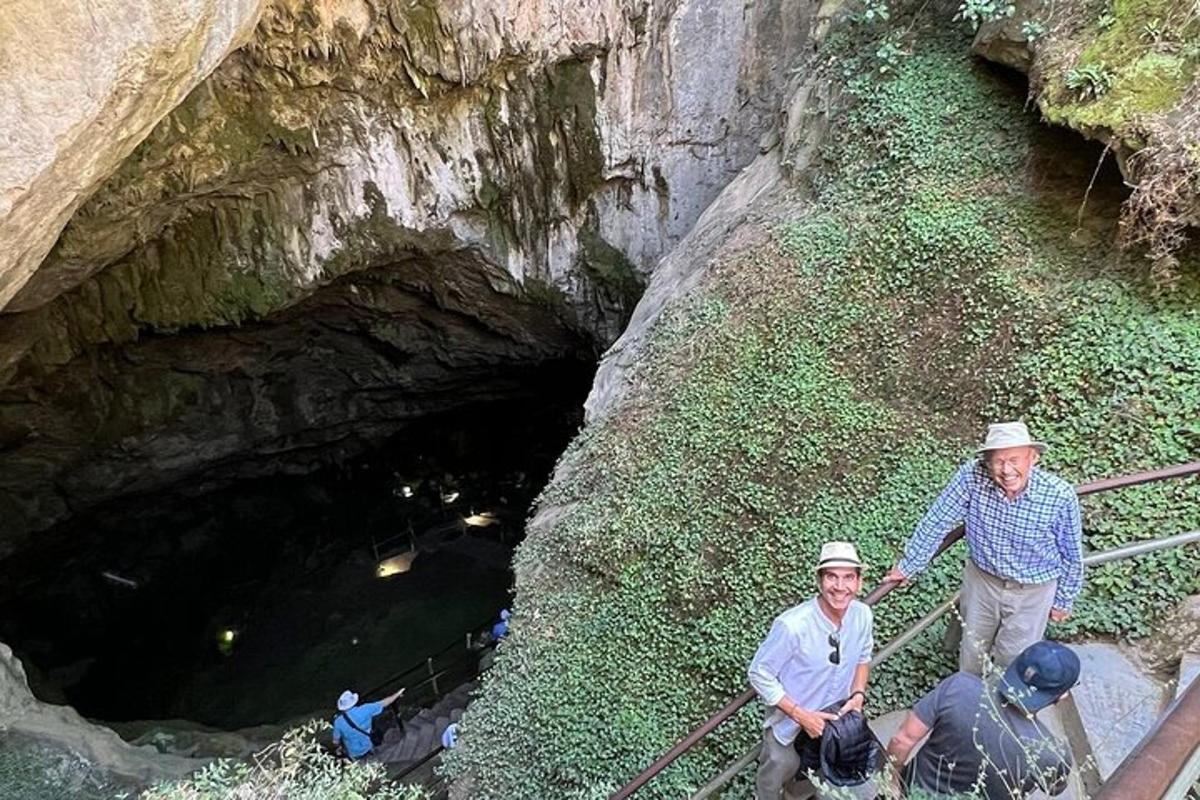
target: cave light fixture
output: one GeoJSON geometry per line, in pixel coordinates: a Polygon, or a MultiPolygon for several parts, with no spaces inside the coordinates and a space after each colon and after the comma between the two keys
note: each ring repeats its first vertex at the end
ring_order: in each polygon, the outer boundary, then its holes
{"type": "Polygon", "coordinates": [[[382,579],[408,572],[418,553],[415,548],[382,560],[377,563],[376,576],[382,579]]]}
{"type": "Polygon", "coordinates": [[[466,525],[474,527],[488,527],[494,525],[499,524],[500,520],[494,512],[489,511],[477,514],[472,514],[462,520],[466,525]]]}
{"type": "Polygon", "coordinates": [[[231,654],[233,649],[234,643],[238,635],[238,630],[231,628],[227,628],[220,631],[217,636],[217,647],[219,652],[223,655],[227,656],[231,654]]]}
{"type": "Polygon", "coordinates": [[[460,492],[455,490],[441,493],[441,497],[443,504],[448,505],[457,501],[460,496],[460,492]]]}

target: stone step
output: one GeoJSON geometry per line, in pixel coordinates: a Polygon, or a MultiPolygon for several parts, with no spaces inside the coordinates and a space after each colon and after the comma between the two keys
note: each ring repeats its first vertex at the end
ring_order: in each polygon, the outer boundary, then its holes
{"type": "MultiPolygon", "coordinates": [[[[476,683],[468,682],[457,687],[430,707],[422,709],[405,722],[403,736],[395,742],[389,742],[380,748],[379,756],[387,765],[390,774],[395,774],[416,763],[441,746],[442,735],[451,722],[460,719],[476,683]]],[[[424,772],[426,767],[422,766],[416,772],[424,772]]]]}
{"type": "Polygon", "coordinates": [[[404,738],[394,750],[385,757],[387,761],[406,761],[417,760],[423,754],[420,749],[425,740],[433,729],[432,724],[423,724],[423,725],[411,727],[406,730],[404,738]]]}
{"type": "Polygon", "coordinates": [[[1168,693],[1168,687],[1139,663],[1131,652],[1117,645],[1102,643],[1085,643],[1071,646],[1081,659],[1081,680],[1071,694],[1078,717],[1101,782],[1107,778],[1153,726],[1173,693],[1168,693]]]}
{"type": "Polygon", "coordinates": [[[404,738],[400,744],[392,751],[381,755],[386,762],[396,764],[404,764],[415,761],[419,759],[417,752],[420,744],[418,736],[410,734],[404,738]]]}

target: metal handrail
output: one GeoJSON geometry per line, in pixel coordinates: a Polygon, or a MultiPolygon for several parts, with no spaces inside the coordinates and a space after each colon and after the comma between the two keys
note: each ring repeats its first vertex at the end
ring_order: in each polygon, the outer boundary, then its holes
{"type": "MultiPolygon", "coordinates": [[[[413,673],[423,668],[431,670],[431,661],[451,651],[463,644],[463,639],[459,637],[438,651],[400,672],[396,673],[368,691],[363,693],[364,697],[374,696],[380,694],[386,689],[413,673]]],[[[489,617],[487,621],[472,628],[468,633],[473,633],[490,627],[493,617],[489,617]]]]}
{"type": "Polygon", "coordinates": [[[440,754],[444,752],[446,748],[439,744],[427,754],[414,763],[397,774],[389,777],[389,780],[397,782],[402,780],[440,754]]]}
{"type": "MultiPolygon", "coordinates": [[[[609,800],[625,800],[716,728],[731,717],[755,697],[754,689],[750,689],[739,695],[678,742],[671,749],[624,786],[610,796],[609,800]]],[[[1200,474],[1200,460],[1188,463],[1085,483],[1076,487],[1077,494],[1081,496],[1163,480],[1200,474]]],[[[873,606],[899,584],[895,581],[884,581],[864,597],[863,602],[873,606]]],[[[959,526],[946,536],[934,557],[938,555],[964,535],[964,526],[959,526]]]]}
{"type": "MultiPolygon", "coordinates": [[[[1136,542],[1086,556],[1081,560],[1084,566],[1091,567],[1147,553],[1200,542],[1200,530],[1173,535],[1155,540],[1136,542]]],[[[871,662],[872,669],[893,655],[941,617],[957,602],[960,592],[953,595],[879,651],[871,662]]],[[[693,795],[689,800],[705,800],[719,790],[757,757],[761,747],[761,742],[753,746],[729,767],[693,795]]]]}

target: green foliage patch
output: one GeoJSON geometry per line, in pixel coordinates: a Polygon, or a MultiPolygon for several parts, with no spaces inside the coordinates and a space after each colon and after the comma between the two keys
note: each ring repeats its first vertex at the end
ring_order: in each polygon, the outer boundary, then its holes
{"type": "Polygon", "coordinates": [[[1192,82],[1199,55],[1194,45],[1200,42],[1200,18],[1190,0],[1115,0],[1110,11],[1105,13],[1096,27],[1086,26],[1071,36],[1071,42],[1054,42],[1054,48],[1079,51],[1074,63],[1064,74],[1061,84],[1051,81],[1038,99],[1046,116],[1051,122],[1087,129],[1105,128],[1122,136],[1135,136],[1134,126],[1142,116],[1163,112],[1177,105],[1192,82]]]}
{"type": "MultiPolygon", "coordinates": [[[[666,312],[630,381],[635,388],[615,414],[583,431],[563,457],[518,554],[515,631],[463,723],[463,743],[447,758],[450,775],[469,778],[473,798],[604,798],[745,686],[745,667],[776,613],[814,593],[812,564],[823,540],[855,540],[877,579],[892,562],[910,530],[990,419],[1025,418],[1052,446],[1045,465],[1075,482],[1185,460],[1200,441],[1200,282],[1191,271],[1171,297],[1158,296],[1111,245],[1076,234],[1075,208],[1032,167],[1045,137],[1012,88],[970,62],[960,35],[928,34],[887,80],[880,80],[870,44],[831,43],[849,101],[834,124],[812,201],[788,214],[771,243],[713,269],[703,285],[666,312]]],[[[1092,571],[1075,619],[1052,633],[1139,635],[1183,594],[1197,590],[1200,557],[1193,548],[1092,571]]],[[[1198,527],[1200,492],[1194,482],[1156,485],[1086,502],[1087,545],[1093,549],[1198,527]]],[[[698,788],[756,740],[761,710],[751,706],[651,783],[639,797],[681,797],[698,788]]],[[[905,704],[953,668],[934,627],[874,675],[871,692],[875,712],[905,704]]],[[[956,588],[962,553],[955,551],[876,610],[876,643],[882,645],[956,588]]]]}
{"type": "Polygon", "coordinates": [[[91,765],[71,753],[52,749],[0,730],[0,797],[24,800],[101,800],[112,796],[112,787],[91,765]]]}
{"type": "Polygon", "coordinates": [[[240,800],[247,797],[256,800],[424,800],[429,796],[421,787],[397,785],[387,781],[383,766],[369,762],[353,763],[327,752],[317,740],[318,732],[329,725],[320,719],[290,731],[277,743],[256,755],[253,763],[231,760],[216,761],[183,780],[160,784],[139,794],[137,800],[240,800]]]}

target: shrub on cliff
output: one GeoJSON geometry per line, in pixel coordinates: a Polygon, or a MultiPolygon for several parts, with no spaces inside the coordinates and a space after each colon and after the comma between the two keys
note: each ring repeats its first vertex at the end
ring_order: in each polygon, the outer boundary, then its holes
{"type": "Polygon", "coordinates": [[[422,800],[427,796],[420,787],[394,785],[388,782],[382,765],[367,763],[351,763],[326,751],[317,741],[317,733],[328,726],[327,722],[315,720],[290,731],[278,742],[255,756],[253,763],[231,760],[217,761],[184,780],[157,785],[139,795],[139,800],[422,800]]]}

